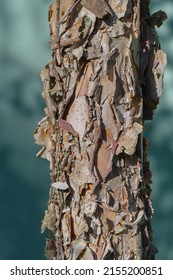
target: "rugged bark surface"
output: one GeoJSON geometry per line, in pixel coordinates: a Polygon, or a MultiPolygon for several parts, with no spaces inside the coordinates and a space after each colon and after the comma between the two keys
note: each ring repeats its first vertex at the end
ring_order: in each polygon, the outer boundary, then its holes
{"type": "Polygon", "coordinates": [[[47,240],[45,252],[48,259],[152,259],[156,251],[152,244],[152,234],[150,220],[153,212],[150,199],[150,191],[151,176],[146,154],[146,141],[143,137],[143,124],[145,120],[151,119],[162,91],[163,70],[166,63],[165,54],[161,51],[155,27],[161,25],[166,16],[162,11],[150,16],[149,10],[149,1],[115,0],[80,0],[55,1],[50,7],[49,14],[52,54],[52,58],[42,71],[41,76],[44,86],[43,96],[46,101],[47,106],[45,110],[46,116],[39,124],[35,132],[35,140],[44,147],[37,155],[50,160],[51,183],[48,206],[42,224],[42,233],[47,228],[51,234],[47,240]]]}

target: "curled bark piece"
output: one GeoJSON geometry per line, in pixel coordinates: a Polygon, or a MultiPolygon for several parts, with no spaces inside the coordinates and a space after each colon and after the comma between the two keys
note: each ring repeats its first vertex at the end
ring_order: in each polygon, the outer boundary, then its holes
{"type": "Polygon", "coordinates": [[[69,187],[67,183],[65,182],[57,181],[59,182],[55,182],[52,184],[52,188],[53,187],[59,190],[65,190],[69,189],[69,187]]]}

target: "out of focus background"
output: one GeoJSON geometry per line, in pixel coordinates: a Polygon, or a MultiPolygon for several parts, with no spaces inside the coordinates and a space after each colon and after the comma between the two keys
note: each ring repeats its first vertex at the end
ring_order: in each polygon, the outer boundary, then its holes
{"type": "MultiPolygon", "coordinates": [[[[42,86],[39,76],[42,68],[50,60],[49,31],[47,19],[48,7],[52,0],[0,0],[0,7],[0,259],[44,259],[44,252],[45,235],[40,235],[40,225],[47,203],[49,188],[49,163],[45,160],[36,158],[35,154],[40,148],[34,144],[33,132],[38,122],[44,115],[44,101],[41,96],[42,86]]],[[[153,122],[148,122],[146,133],[150,140],[149,156],[153,173],[152,196],[155,211],[152,221],[154,233],[154,244],[159,250],[156,259],[173,259],[173,163],[173,81],[171,72],[173,65],[173,32],[173,0],[152,0],[152,13],[161,9],[167,13],[169,20],[158,30],[162,47],[168,57],[168,64],[165,75],[164,95],[161,99],[160,105],[153,122]]]]}

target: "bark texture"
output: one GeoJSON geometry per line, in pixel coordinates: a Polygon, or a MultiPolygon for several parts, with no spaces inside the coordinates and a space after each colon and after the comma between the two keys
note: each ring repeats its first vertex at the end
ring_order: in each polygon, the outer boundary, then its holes
{"type": "Polygon", "coordinates": [[[40,121],[35,132],[35,138],[37,143],[44,146],[37,155],[50,160],[51,184],[48,205],[42,224],[42,233],[48,228],[50,235],[46,242],[45,254],[48,259],[147,259],[153,259],[156,250],[152,244],[152,234],[150,220],[153,212],[150,199],[150,191],[151,175],[146,153],[147,142],[143,137],[143,125],[144,121],[152,118],[160,96],[162,92],[162,84],[164,67],[166,63],[166,55],[161,51],[155,26],[160,26],[166,18],[165,12],[160,11],[150,17],[148,0],[80,0],[54,1],[49,10],[49,17],[51,38],[52,58],[42,71],[41,76],[44,86],[43,96],[46,101],[45,118],[40,121]]]}

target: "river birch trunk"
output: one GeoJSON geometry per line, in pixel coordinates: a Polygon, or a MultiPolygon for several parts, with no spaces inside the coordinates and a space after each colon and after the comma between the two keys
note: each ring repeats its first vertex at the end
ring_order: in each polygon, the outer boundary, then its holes
{"type": "Polygon", "coordinates": [[[41,77],[44,87],[43,96],[46,102],[45,117],[39,123],[35,133],[36,142],[44,146],[37,155],[50,160],[51,182],[48,205],[41,227],[43,233],[47,228],[50,236],[46,241],[45,255],[48,259],[69,260],[83,260],[87,259],[102,260],[117,259],[121,260],[136,259],[153,259],[156,251],[152,243],[151,217],[153,212],[150,197],[151,174],[146,152],[147,142],[143,135],[144,121],[152,118],[160,96],[162,92],[162,84],[164,67],[166,63],[166,55],[161,51],[155,26],[160,26],[166,18],[165,12],[160,11],[151,16],[149,12],[149,0],[80,0],[64,0],[54,1],[49,10],[49,17],[52,55],[51,60],[42,70],[41,77]]]}

